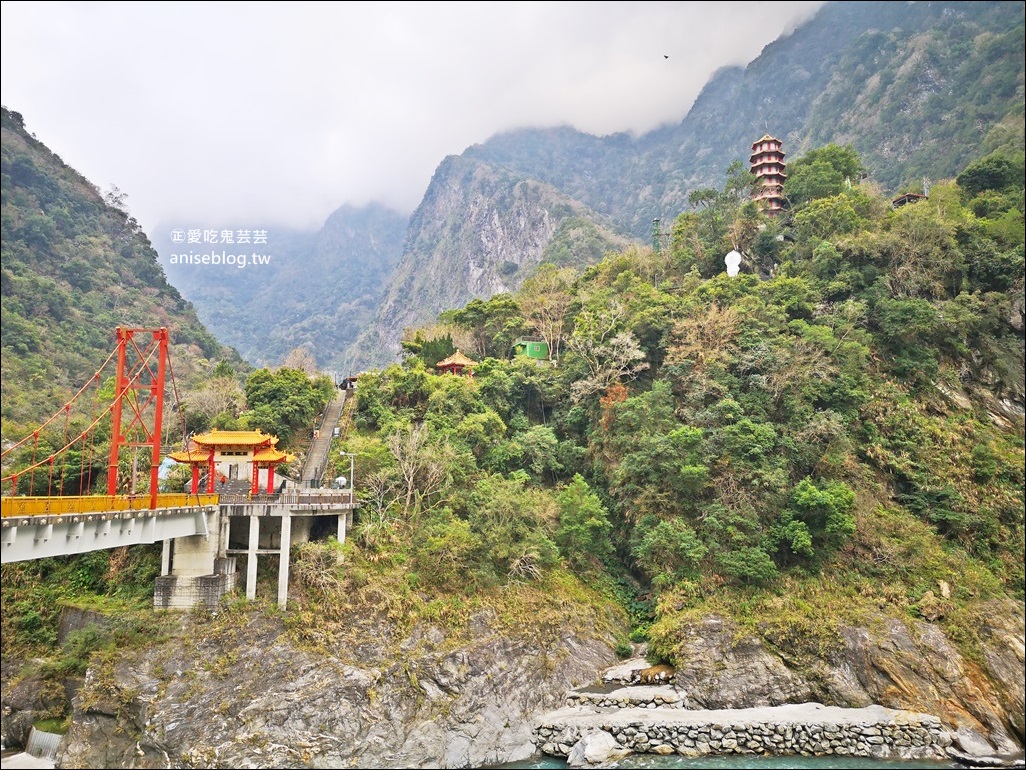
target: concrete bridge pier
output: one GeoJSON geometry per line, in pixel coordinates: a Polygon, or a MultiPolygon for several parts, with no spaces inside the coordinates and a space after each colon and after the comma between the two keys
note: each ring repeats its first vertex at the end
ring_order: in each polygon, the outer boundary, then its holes
{"type": "Polygon", "coordinates": [[[278,585],[278,605],[281,610],[286,610],[288,595],[288,585],[290,561],[291,532],[292,518],[291,514],[284,514],[281,519],[280,551],[278,585]]]}
{"type": "MultiPolygon", "coordinates": [[[[236,574],[236,558],[245,557],[245,598],[250,601],[257,599],[259,558],[267,556],[278,556],[277,605],[282,610],[287,609],[290,572],[290,553],[292,545],[307,543],[314,537],[324,537],[333,531],[337,532],[339,542],[343,543],[352,524],[355,505],[352,493],[332,490],[319,493],[286,494],[268,498],[222,499],[219,516],[208,529],[210,537],[179,538],[165,548],[162,558],[162,576],[159,580],[168,583],[175,581],[181,584],[221,577],[226,590],[232,590],[243,578],[236,574]],[[334,516],[336,521],[324,518],[334,516]]],[[[195,594],[191,603],[167,603],[158,584],[154,606],[216,606],[222,595],[195,594]]]]}
{"type": "Polygon", "coordinates": [[[166,539],[162,541],[161,567],[160,576],[166,576],[170,574],[171,555],[173,539],[166,539]]]}
{"type": "Polygon", "coordinates": [[[247,555],[246,598],[251,601],[256,598],[257,564],[257,556],[259,549],[259,517],[256,515],[250,515],[249,520],[249,537],[247,555]]]}
{"type": "Polygon", "coordinates": [[[223,528],[222,515],[214,508],[206,517],[206,533],[165,539],[163,543],[161,562],[161,576],[157,578],[154,593],[154,607],[159,609],[186,608],[197,606],[216,607],[224,595],[234,589],[237,581],[234,557],[227,557],[221,535],[223,528]]]}
{"type": "Polygon", "coordinates": [[[346,541],[347,529],[352,523],[352,511],[338,513],[337,539],[340,544],[344,544],[346,541]]]}

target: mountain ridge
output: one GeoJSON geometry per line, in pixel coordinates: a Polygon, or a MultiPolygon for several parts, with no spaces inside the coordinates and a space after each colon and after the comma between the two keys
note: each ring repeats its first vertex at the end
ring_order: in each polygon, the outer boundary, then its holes
{"type": "Polygon", "coordinates": [[[235,346],[247,360],[258,366],[278,366],[295,348],[306,348],[324,369],[348,370],[344,350],[367,323],[380,298],[384,282],[400,256],[408,219],[385,205],[373,203],[362,206],[344,204],[331,213],[317,232],[276,228],[267,229],[267,242],[262,249],[272,257],[267,265],[204,267],[171,264],[178,247],[170,241],[171,226],[161,226],[158,247],[169,276],[194,300],[205,323],[222,339],[235,346]]]}
{"type": "MultiPolygon", "coordinates": [[[[948,179],[969,161],[1000,147],[1021,147],[1023,139],[1023,7],[1020,2],[868,3],[830,2],[804,24],[770,44],[747,67],[721,67],[706,85],[682,120],[635,138],[621,132],[598,138],[568,126],[511,130],[469,147],[462,156],[483,162],[518,179],[545,182],[637,243],[648,243],[653,221],[668,222],[690,207],[690,193],[719,185],[732,161],[747,158],[751,143],[764,133],[777,135],[790,159],[829,143],[850,144],[863,156],[870,177],[894,193],[921,188],[923,178],[948,179]]],[[[370,329],[355,347],[353,358],[365,365],[381,365],[398,353],[401,325],[429,322],[438,306],[458,307],[465,300],[470,252],[454,254],[448,272],[463,270],[460,281],[425,280],[420,289],[405,295],[401,313],[395,300],[379,306],[370,329]],[[384,347],[379,356],[370,355],[368,340],[384,347]]],[[[430,221],[412,216],[406,250],[385,295],[399,295],[404,274],[438,260],[428,247],[444,249],[444,236],[430,221]]],[[[424,199],[436,197],[433,187],[444,182],[435,174],[424,199]]],[[[486,196],[488,192],[468,190],[464,197],[486,196]]]]}
{"type": "Polygon", "coordinates": [[[149,239],[124,206],[124,199],[116,189],[105,194],[26,130],[22,114],[2,108],[2,241],[3,245],[2,288],[3,435],[31,427],[60,408],[76,390],[84,386],[115,345],[115,329],[120,326],[143,328],[167,327],[171,334],[171,350],[179,383],[202,376],[222,359],[241,365],[239,355],[219,342],[200,322],[192,305],[169,283],[149,239]]]}

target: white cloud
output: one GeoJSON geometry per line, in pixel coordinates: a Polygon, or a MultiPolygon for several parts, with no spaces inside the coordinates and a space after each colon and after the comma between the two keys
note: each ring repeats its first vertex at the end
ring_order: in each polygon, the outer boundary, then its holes
{"type": "Polygon", "coordinates": [[[571,125],[588,133],[643,132],[683,118],[714,71],[725,65],[746,65],[768,44],[813,14],[823,3],[690,2],[194,3],[72,3],[2,2],[2,104],[23,114],[27,128],[68,163],[104,190],[113,183],[128,195],[127,205],[146,230],[160,223],[316,227],[339,205],[379,201],[408,213],[419,203],[440,160],[512,127],[571,125]]]}

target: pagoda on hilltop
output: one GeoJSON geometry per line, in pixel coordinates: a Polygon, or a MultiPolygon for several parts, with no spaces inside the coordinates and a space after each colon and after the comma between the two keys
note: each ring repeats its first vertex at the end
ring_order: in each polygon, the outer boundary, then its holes
{"type": "Polygon", "coordinates": [[[245,480],[250,481],[250,492],[257,495],[264,484],[268,494],[274,493],[275,468],[278,464],[291,462],[295,457],[275,448],[279,438],[256,430],[222,431],[215,429],[210,432],[193,436],[190,440],[187,450],[168,454],[173,461],[192,466],[191,494],[198,494],[202,467],[206,472],[205,492],[211,494],[228,481],[245,480]]]}
{"type": "Polygon", "coordinates": [[[761,211],[771,217],[777,215],[784,207],[783,187],[786,178],[784,158],[781,141],[767,134],[751,145],[752,153],[750,157],[751,172],[761,180],[752,199],[759,204],[761,211]]]}

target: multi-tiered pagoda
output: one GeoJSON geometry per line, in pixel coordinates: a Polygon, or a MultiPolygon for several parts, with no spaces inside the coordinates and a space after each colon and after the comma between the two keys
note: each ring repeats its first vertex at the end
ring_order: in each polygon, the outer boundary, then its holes
{"type": "Polygon", "coordinates": [[[761,182],[754,195],[754,200],[758,202],[763,213],[773,217],[784,208],[783,188],[786,177],[782,143],[777,139],[767,134],[752,144],[752,153],[750,157],[751,172],[757,176],[761,182]]]}

